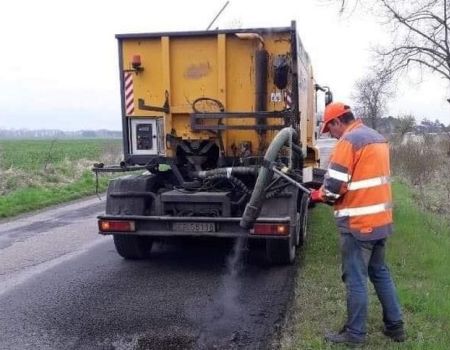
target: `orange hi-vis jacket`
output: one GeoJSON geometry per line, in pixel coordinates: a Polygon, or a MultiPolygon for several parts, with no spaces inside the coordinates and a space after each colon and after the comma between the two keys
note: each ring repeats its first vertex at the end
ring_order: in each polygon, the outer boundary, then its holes
{"type": "Polygon", "coordinates": [[[325,200],[334,203],[334,213],[338,227],[341,232],[350,232],[357,238],[361,240],[372,240],[384,238],[392,233],[392,198],[390,180],[389,146],[385,138],[376,131],[364,125],[361,121],[357,120],[348,127],[337,143],[333,151],[321,191],[325,200]]]}

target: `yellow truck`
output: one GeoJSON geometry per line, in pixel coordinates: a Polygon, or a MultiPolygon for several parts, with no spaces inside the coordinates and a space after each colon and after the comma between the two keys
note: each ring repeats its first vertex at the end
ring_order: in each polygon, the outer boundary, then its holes
{"type": "Polygon", "coordinates": [[[318,185],[312,179],[313,169],[318,166],[319,154],[316,144],[316,123],[317,91],[325,91],[325,103],[332,102],[331,92],[315,83],[309,58],[297,33],[296,25],[293,21],[289,27],[115,35],[118,42],[122,113],[124,159],[120,166],[97,166],[93,171],[143,171],[112,180],[108,188],[105,214],[98,217],[99,233],[113,236],[117,253],[127,259],[141,259],[149,256],[153,241],[174,236],[185,236],[243,238],[261,242],[270,263],[292,263],[305,235],[309,195],[308,187],[318,185]]]}

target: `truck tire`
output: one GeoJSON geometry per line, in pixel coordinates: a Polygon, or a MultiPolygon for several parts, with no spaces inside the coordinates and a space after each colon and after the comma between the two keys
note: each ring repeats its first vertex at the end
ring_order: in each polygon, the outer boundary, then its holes
{"type": "Polygon", "coordinates": [[[260,217],[284,217],[289,216],[291,219],[291,224],[295,222],[295,226],[291,227],[290,237],[287,239],[265,239],[265,250],[266,260],[271,264],[291,264],[294,262],[296,254],[297,230],[299,226],[297,222],[300,218],[298,211],[298,202],[299,190],[292,186],[286,189],[292,194],[289,198],[273,198],[264,202],[261,212],[260,217]]]}
{"type": "Polygon", "coordinates": [[[308,195],[304,194],[301,201],[300,215],[299,236],[299,244],[297,244],[301,246],[305,243],[307,235],[308,210],[310,201],[308,195]]]}
{"type": "Polygon", "coordinates": [[[153,241],[150,237],[131,235],[115,234],[113,238],[116,250],[119,255],[125,259],[136,260],[144,259],[150,257],[150,254],[153,241]]]}
{"type": "Polygon", "coordinates": [[[297,247],[301,245],[301,231],[302,227],[301,214],[301,209],[300,207],[300,211],[295,214],[297,214],[296,216],[295,231],[295,235],[294,240],[296,248],[297,247]]]}
{"type": "Polygon", "coordinates": [[[296,252],[295,239],[294,234],[288,240],[278,239],[266,239],[266,257],[269,263],[272,264],[282,265],[291,264],[295,261],[296,252]]]}

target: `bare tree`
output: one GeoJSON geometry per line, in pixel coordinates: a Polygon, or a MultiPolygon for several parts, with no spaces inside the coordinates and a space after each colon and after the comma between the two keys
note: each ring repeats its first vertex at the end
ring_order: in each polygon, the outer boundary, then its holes
{"type": "Polygon", "coordinates": [[[450,0],[407,1],[399,0],[395,1],[379,0],[384,7],[389,20],[393,21],[394,29],[396,34],[392,42],[392,47],[387,49],[382,49],[378,51],[380,55],[393,71],[398,71],[413,65],[430,70],[434,73],[437,73],[450,82],[450,51],[449,30],[450,22],[449,18],[450,14],[450,0]]]}
{"type": "Polygon", "coordinates": [[[400,141],[402,142],[406,134],[407,133],[414,130],[416,123],[414,116],[410,115],[402,115],[404,116],[399,116],[396,120],[396,130],[398,133],[400,137],[400,141]]]}
{"type": "Polygon", "coordinates": [[[392,81],[392,75],[383,70],[384,71],[374,71],[356,82],[354,90],[353,98],[355,101],[355,110],[358,115],[368,120],[372,128],[377,129],[377,122],[382,117],[386,110],[388,100],[393,96],[392,81]]]}
{"type": "Polygon", "coordinates": [[[365,7],[373,13],[374,9],[383,18],[386,25],[392,29],[392,40],[389,46],[376,49],[382,65],[393,73],[402,71],[408,68],[416,67],[427,70],[445,79],[450,85],[450,0],[334,0],[341,4],[340,11],[341,13],[347,10],[351,11],[354,6],[359,5],[365,7]]]}

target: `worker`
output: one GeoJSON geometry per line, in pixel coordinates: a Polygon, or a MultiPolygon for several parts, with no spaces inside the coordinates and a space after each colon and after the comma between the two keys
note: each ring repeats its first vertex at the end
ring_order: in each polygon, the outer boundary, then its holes
{"type": "Polygon", "coordinates": [[[340,244],[342,263],[342,279],[346,287],[347,311],[347,321],[339,332],[324,335],[327,342],[351,345],[365,343],[368,302],[367,277],[372,282],[383,310],[384,334],[393,340],[400,342],[406,340],[402,314],[395,287],[385,260],[386,239],[392,234],[392,202],[390,181],[389,146],[385,138],[376,131],[364,125],[360,119],[356,120],[349,106],[335,101],[326,106],[322,133],[329,132],[333,138],[338,139],[330,159],[323,185],[320,189],[312,191],[310,199],[314,202],[323,202],[334,205],[334,214],[340,234],[340,244]]]}

